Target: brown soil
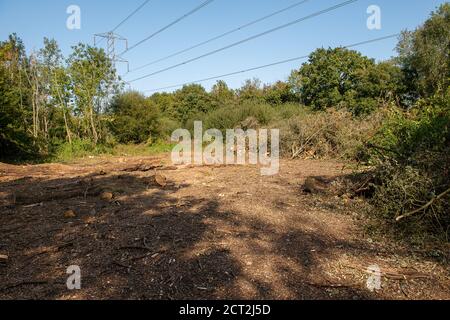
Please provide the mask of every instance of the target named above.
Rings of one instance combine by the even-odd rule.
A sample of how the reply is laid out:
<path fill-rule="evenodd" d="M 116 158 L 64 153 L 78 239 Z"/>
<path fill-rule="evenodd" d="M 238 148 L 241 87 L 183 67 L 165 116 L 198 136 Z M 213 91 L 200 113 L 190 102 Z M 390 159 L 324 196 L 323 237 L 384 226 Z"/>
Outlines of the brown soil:
<path fill-rule="evenodd" d="M 365 204 L 360 200 L 326 194 L 308 194 L 303 192 L 301 186 L 309 176 L 320 176 L 326 179 L 344 175 L 341 164 L 330 161 L 283 161 L 279 176 L 261 177 L 259 168 L 250 166 L 191 167 L 153 167 L 169 163 L 167 156 L 149 158 L 104 158 L 81 161 L 70 165 L 0 166 L 0 232 L 0 299 L 450 299 L 448 265 L 425 254 L 386 240 L 372 240 L 364 233 L 364 219 L 360 213 Z M 72 265 L 80 265 L 82 274 L 82 291 L 69 291 L 66 286 L 67 268 Z M 367 289 L 367 267 L 377 264 L 383 273 L 381 290 L 372 292 Z"/>

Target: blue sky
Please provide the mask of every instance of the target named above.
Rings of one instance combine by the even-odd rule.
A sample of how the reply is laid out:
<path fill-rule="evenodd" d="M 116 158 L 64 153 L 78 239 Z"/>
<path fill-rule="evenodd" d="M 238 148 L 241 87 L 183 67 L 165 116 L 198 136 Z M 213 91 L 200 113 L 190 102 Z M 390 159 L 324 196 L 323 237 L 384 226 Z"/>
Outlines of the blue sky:
<path fill-rule="evenodd" d="M 307 54 L 319 47 L 346 45 L 398 32 L 404 29 L 412 29 L 424 22 L 435 8 L 446 1 L 436 0 L 360 0 L 355 3 L 254 40 L 189 64 L 133 83 L 133 88 L 143 91 L 223 74 Z M 114 1 L 102 0 L 0 0 L 0 39 L 4 41 L 10 33 L 15 32 L 23 39 L 28 51 L 41 48 L 43 36 L 56 39 L 65 55 L 70 54 L 70 47 L 79 42 L 93 43 L 93 34 L 109 31 L 141 4 L 143 0 Z M 300 0 L 217 0 L 173 27 L 124 55 L 129 60 L 131 69 L 180 50 L 295 3 Z M 344 0 L 309 0 L 308 2 L 289 11 L 191 51 L 129 75 L 124 78 L 129 80 L 200 55 L 342 2 Z M 153 0 L 116 31 L 127 38 L 132 45 L 199 5 L 205 0 Z M 245 79 L 256 77 L 267 83 L 286 79 L 292 69 L 299 67 L 302 62 L 298 61 L 224 78 L 232 88 L 239 87 Z M 378 60 L 386 59 L 394 55 L 395 38 L 356 48 L 363 53 Z M 382 30 L 369 30 L 366 26 L 368 15 L 366 11 L 369 5 L 379 5 L 382 16 Z M 66 10 L 69 5 L 78 5 L 81 9 L 81 30 L 67 30 L 66 23 L 68 16 Z M 117 65 L 121 74 L 126 73 L 125 65 Z M 208 89 L 216 80 L 202 83 Z"/>

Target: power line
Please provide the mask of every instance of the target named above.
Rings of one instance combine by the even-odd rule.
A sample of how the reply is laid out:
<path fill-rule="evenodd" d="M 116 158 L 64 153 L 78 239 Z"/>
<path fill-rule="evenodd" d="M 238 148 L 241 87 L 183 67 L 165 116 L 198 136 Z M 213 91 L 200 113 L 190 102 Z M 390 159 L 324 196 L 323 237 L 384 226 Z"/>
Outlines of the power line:
<path fill-rule="evenodd" d="M 126 22 L 130 19 L 139 11 L 151 1 L 152 0 L 146 0 L 136 9 L 124 19 L 111 30 L 110 33 L 113 33 Z M 98 43 L 99 44 L 101 44 L 105 38 L 104 36 L 103 39 L 102 37 Z"/>
<path fill-rule="evenodd" d="M 152 0 L 147 0 L 143 3 L 129 15 L 116 26 L 112 31 L 113 32 L 115 31 L 132 17 L 145 6 Z"/>
<path fill-rule="evenodd" d="M 152 38 L 166 30 L 176 24 L 193 14 L 211 3 L 216 0 L 207 0 L 198 6 L 174 21 L 162 28 L 152 34 L 144 39 L 140 41 L 123 52 L 120 54 L 122 55 L 132 50 L 138 46 Z"/>
<path fill-rule="evenodd" d="M 145 90 L 144 92 L 154 92 L 162 90 L 170 89 L 190 84 L 203 82 L 217 79 L 234 75 L 248 72 L 261 69 L 270 67 L 291 62 L 306 59 L 311 55 L 303 55 L 305 56 L 296 57 L 264 65 L 242 70 L 220 75 L 184 83 L 180 84 L 163 87 L 149 90 Z M 369 40 L 345 46 L 342 48 L 351 48 L 367 44 L 378 42 L 384 40 L 399 37 L 400 33 L 390 35 Z"/>
<path fill-rule="evenodd" d="M 359 1 L 360 0 L 349 0 L 339 4 L 320 11 L 314 13 L 307 16 L 290 22 L 258 34 L 215 50 L 194 58 L 185 61 L 181 63 L 176 64 L 154 72 L 129 81 L 130 83 L 150 77 L 178 67 L 201 59 L 226 50 L 255 39 L 274 32 L 304 21 L 312 18 L 318 16 Z"/>
<path fill-rule="evenodd" d="M 236 28 L 228 31 L 204 41 L 197 44 L 164 57 L 150 62 L 146 64 L 136 68 L 130 71 L 130 73 L 140 70 L 149 66 L 168 59 L 202 46 L 209 43 L 244 29 L 282 13 L 301 5 L 309 1 L 310 0 L 304 0 L 293 4 L 287 7 L 255 20 L 247 23 Z"/>

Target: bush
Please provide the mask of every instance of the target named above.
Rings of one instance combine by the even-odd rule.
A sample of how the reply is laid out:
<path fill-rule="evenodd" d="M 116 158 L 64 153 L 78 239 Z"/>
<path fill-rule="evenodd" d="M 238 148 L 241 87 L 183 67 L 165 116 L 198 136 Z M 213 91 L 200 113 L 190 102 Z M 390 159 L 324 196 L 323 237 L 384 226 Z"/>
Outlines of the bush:
<path fill-rule="evenodd" d="M 181 128 L 181 124 L 178 121 L 171 119 L 167 117 L 163 117 L 159 119 L 158 130 L 159 134 L 158 139 L 165 139 L 170 138 L 173 132 L 178 129 Z"/>
<path fill-rule="evenodd" d="M 380 183 L 376 187 L 375 197 L 372 201 L 375 207 L 374 214 L 380 215 L 394 222 L 397 217 L 405 217 L 399 225 L 412 234 L 422 234 L 426 231 L 430 233 L 444 235 L 448 240 L 450 224 L 450 194 L 437 198 L 450 188 L 450 107 L 441 99 L 427 102 L 422 102 L 413 110 L 407 113 L 393 113 L 383 127 L 371 141 L 371 157 L 378 162 L 377 179 Z"/>
<path fill-rule="evenodd" d="M 349 111 L 331 109 L 321 112 L 306 111 L 304 108 L 300 115 L 290 118 L 280 120 L 271 126 L 275 128 L 281 129 L 281 149 L 282 155 L 289 157 L 318 158 L 343 158 L 353 160 L 361 160 L 365 157 L 364 144 L 368 136 L 375 133 L 380 126 L 383 117 L 381 111 L 363 119 L 355 119 Z"/>
<path fill-rule="evenodd" d="M 64 143 L 58 146 L 55 151 L 53 155 L 51 160 L 55 161 L 66 162 L 79 158 L 98 155 L 111 153 L 113 149 L 113 145 L 95 144 L 90 140 L 84 139 L 77 139 L 73 140 L 72 144 Z"/>
<path fill-rule="evenodd" d="M 158 107 L 139 93 L 135 92 L 127 92 L 123 94 L 116 96 L 113 101 L 110 110 L 113 119 L 110 123 L 110 129 L 120 143 L 143 143 L 156 137 L 159 136 L 160 124 L 159 122 L 160 114 Z"/>
<path fill-rule="evenodd" d="M 194 121 L 203 121 L 204 129 L 216 129 L 224 131 L 230 129 L 245 127 L 244 129 L 255 128 L 268 125 L 275 117 L 276 112 L 275 112 L 274 108 L 267 104 L 247 101 L 238 106 L 229 106 L 217 109 L 207 114 L 199 114 L 192 118 L 188 122 L 187 128 L 192 129 Z M 252 125 L 248 125 L 251 119 Z"/>

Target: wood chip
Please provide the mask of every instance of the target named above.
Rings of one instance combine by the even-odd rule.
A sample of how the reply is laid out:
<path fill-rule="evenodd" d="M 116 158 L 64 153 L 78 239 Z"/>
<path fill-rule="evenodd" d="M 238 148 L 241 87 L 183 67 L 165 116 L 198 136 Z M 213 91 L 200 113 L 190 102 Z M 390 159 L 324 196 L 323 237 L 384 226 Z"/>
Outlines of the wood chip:
<path fill-rule="evenodd" d="M 68 219 L 71 219 L 76 217 L 76 213 L 72 210 L 69 210 L 64 213 L 64 217 Z"/>
<path fill-rule="evenodd" d="M 6 255 L 4 255 L 0 254 L 0 261 L 6 261 L 10 258 Z"/>
<path fill-rule="evenodd" d="M 155 176 L 155 180 L 158 185 L 164 188 L 165 187 L 167 186 L 167 178 L 164 176 L 160 174 L 156 174 Z"/>
<path fill-rule="evenodd" d="M 105 192 L 101 194 L 100 198 L 104 201 L 111 201 L 113 198 L 114 197 L 112 193 L 108 192 Z"/>

